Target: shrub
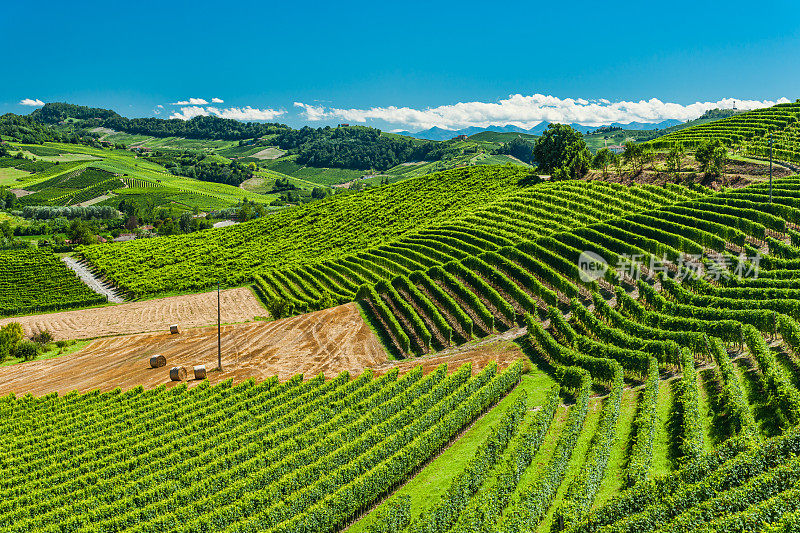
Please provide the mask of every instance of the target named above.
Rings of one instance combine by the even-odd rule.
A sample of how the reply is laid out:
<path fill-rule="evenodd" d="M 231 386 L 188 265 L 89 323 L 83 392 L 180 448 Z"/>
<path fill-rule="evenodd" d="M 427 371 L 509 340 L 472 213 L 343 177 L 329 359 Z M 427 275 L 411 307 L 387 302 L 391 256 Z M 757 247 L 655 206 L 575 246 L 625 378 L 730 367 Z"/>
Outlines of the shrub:
<path fill-rule="evenodd" d="M 36 358 L 39 353 L 40 348 L 38 344 L 34 342 L 26 340 L 24 340 L 18 343 L 13 353 L 16 357 L 20 358 L 26 361 L 30 361 Z"/>

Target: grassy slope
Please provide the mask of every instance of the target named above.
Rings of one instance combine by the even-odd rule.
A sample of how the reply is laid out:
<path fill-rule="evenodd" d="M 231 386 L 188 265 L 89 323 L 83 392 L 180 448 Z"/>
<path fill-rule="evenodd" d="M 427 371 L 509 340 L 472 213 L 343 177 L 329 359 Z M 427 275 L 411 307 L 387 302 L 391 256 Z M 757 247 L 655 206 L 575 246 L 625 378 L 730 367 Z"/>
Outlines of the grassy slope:
<path fill-rule="evenodd" d="M 603 401 L 596 399 L 592 399 L 589 405 L 589 411 L 586 417 L 582 431 L 574 449 L 563 481 L 546 515 L 538 527 L 537 531 L 544 533 L 550 531 L 553 523 L 554 513 L 561 503 L 571 480 L 577 475 L 584 464 L 587 452 L 598 426 L 601 411 L 603 405 Z"/>
<path fill-rule="evenodd" d="M 531 408 L 541 405 L 553 382 L 548 375 L 534 367 L 531 373 L 524 375 L 520 385 L 464 433 L 462 437 L 429 464 L 418 474 L 394 493 L 387 501 L 403 495 L 411 496 L 412 516 L 417 516 L 426 508 L 436 503 L 438 498 L 446 491 L 453 477 L 462 471 L 477 449 L 486 439 L 492 427 L 523 390 L 528 393 L 528 404 Z M 365 531 L 374 518 L 374 512 L 367 515 L 347 530 L 351 533 L 359 533 Z"/>

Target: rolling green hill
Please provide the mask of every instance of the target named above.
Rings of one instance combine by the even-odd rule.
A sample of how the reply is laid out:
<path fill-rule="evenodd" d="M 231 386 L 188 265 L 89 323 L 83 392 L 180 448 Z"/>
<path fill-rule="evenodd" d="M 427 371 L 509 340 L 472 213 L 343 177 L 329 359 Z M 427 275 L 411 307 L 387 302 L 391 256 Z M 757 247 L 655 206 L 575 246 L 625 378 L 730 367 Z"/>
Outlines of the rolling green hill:
<path fill-rule="evenodd" d="M 502 246 L 390 280 L 362 286 L 357 296 L 386 342 L 405 358 L 435 348 L 490 336 L 522 325 L 528 328 L 523 341 L 535 365 L 545 370 L 576 402 L 558 408 L 558 397 L 537 404 L 541 409 L 501 432 L 505 441 L 491 435 L 436 500 L 408 502 L 395 495 L 363 522 L 373 528 L 389 518 L 410 524 L 407 531 L 425 531 L 433 523 L 438 531 L 568 531 L 572 533 L 662 531 L 762 531 L 763 524 L 773 523 L 777 531 L 791 531 L 800 510 L 798 494 L 800 438 L 800 294 L 797 283 L 800 260 L 798 177 L 777 181 L 771 206 L 763 182 L 738 190 L 657 204 L 642 212 L 579 225 L 513 245 Z M 607 260 L 609 268 L 590 278 L 582 277 L 578 254 L 588 250 Z M 438 462 L 420 474 L 431 480 L 448 466 Z M 686 257 L 702 257 L 701 277 L 694 276 Z M 596 213 L 573 203 L 570 214 Z M 592 399 L 592 386 L 603 391 L 600 399 Z M 633 257 L 641 268 L 629 268 Z"/>
<path fill-rule="evenodd" d="M 32 164 L 40 166 L 31 169 L 31 173 L 18 175 L 0 182 L 0 184 L 36 192 L 21 199 L 22 205 L 72 205 L 97 198 L 108 196 L 101 204 L 115 206 L 123 199 L 132 199 L 138 203 L 154 202 L 154 206 L 172 206 L 180 210 L 191 210 L 195 206 L 205 211 L 238 205 L 245 198 L 251 201 L 268 204 L 278 195 L 263 195 L 225 184 L 209 182 L 171 174 L 160 164 L 137 156 L 131 151 L 99 148 L 78 144 L 47 143 L 43 146 L 29 145 L 10 145 L 28 152 L 46 150 L 52 154 L 86 156 L 86 161 L 51 162 L 23 160 L 15 165 L 17 169 L 25 169 Z M 60 183 L 60 177 L 104 175 L 103 183 L 93 181 L 65 188 Z M 8 158 L 9 162 L 21 161 Z"/>
<path fill-rule="evenodd" d="M 718 139 L 729 147 L 746 154 L 764 157 L 769 155 L 768 139 L 771 132 L 774 142 L 775 158 L 791 162 L 800 162 L 800 128 L 797 123 L 800 118 L 800 102 L 790 104 L 781 104 L 768 108 L 741 113 L 734 116 L 679 130 L 659 138 L 649 143 L 656 149 L 668 148 L 674 144 L 679 143 L 690 149 L 697 147 L 703 140 Z"/>
<path fill-rule="evenodd" d="M 308 263 L 341 256 L 386 242 L 462 211 L 468 211 L 494 198 L 515 190 L 529 175 L 529 171 L 518 167 L 504 168 L 481 167 L 476 169 L 457 170 L 417 180 L 407 180 L 396 185 L 372 189 L 356 195 L 335 196 L 231 228 L 166 239 L 151 239 L 120 246 L 91 247 L 83 249 L 81 253 L 123 289 L 137 295 L 155 294 L 169 290 L 193 290 L 205 287 L 218 280 L 227 285 L 240 285 L 251 280 L 254 272 L 265 269 Z"/>

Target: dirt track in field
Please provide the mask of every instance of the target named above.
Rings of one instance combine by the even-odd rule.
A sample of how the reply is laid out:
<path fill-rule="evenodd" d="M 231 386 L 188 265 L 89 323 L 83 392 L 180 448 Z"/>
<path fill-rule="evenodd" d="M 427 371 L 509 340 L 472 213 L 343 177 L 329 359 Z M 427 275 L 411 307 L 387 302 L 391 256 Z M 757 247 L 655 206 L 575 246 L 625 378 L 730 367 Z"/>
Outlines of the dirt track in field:
<path fill-rule="evenodd" d="M 21 323 L 26 335 L 30 336 L 43 330 L 49 330 L 56 340 L 90 339 L 100 337 L 169 330 L 170 325 L 177 324 L 184 329 L 217 324 L 217 295 L 215 291 L 205 293 L 128 303 L 91 309 L 78 310 L 5 319 L 0 320 L 0 326 L 13 322 Z M 244 322 L 269 314 L 247 287 L 222 291 L 222 323 Z"/>
<path fill-rule="evenodd" d="M 275 375 L 283 380 L 300 373 L 309 376 L 323 373 L 330 378 L 345 370 L 356 376 L 366 368 L 374 368 L 377 374 L 382 374 L 397 366 L 403 372 L 421 364 L 427 372 L 446 362 L 452 371 L 465 362 L 473 361 L 473 370 L 477 371 L 496 359 L 503 368 L 523 355 L 513 342 L 503 341 L 466 348 L 444 356 L 437 355 L 405 361 L 392 361 L 388 359 L 378 339 L 363 320 L 356 304 L 351 303 L 334 308 L 280 320 L 223 326 L 222 333 L 224 372 L 208 372 L 208 380 L 213 383 L 228 379 L 238 382 L 251 378 L 262 380 Z M 37 396 L 53 392 L 63 394 L 72 391 L 109 390 L 119 387 L 126 390 L 139 385 L 149 388 L 164 384 L 170 387 L 179 383 L 169 381 L 169 369 L 174 366 L 185 366 L 191 381 L 193 365 L 206 364 L 207 371 L 216 368 L 217 350 L 215 326 L 185 330 L 178 335 L 166 333 L 149 333 L 98 339 L 78 353 L 41 361 L 36 361 L 0 368 L 0 396 L 13 392 L 18 395 L 29 392 Z M 167 357 L 167 366 L 155 369 L 149 368 L 149 357 L 157 353 Z M 199 382 L 189 381 L 190 386 Z"/>

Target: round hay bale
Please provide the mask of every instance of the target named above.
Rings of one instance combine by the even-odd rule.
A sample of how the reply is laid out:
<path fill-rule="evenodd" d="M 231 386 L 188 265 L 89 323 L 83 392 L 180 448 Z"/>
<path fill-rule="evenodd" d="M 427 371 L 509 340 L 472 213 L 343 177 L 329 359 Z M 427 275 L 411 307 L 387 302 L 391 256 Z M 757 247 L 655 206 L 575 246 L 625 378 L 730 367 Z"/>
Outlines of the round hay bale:
<path fill-rule="evenodd" d="M 179 334 L 179 326 L 176 324 L 172 325 L 170 325 L 170 333 L 173 334 Z"/>
<path fill-rule="evenodd" d="M 170 371 L 170 379 L 173 381 L 182 381 L 186 379 L 187 372 L 185 367 L 173 367 Z"/>
<path fill-rule="evenodd" d="M 193 367 L 195 379 L 197 380 L 201 380 L 206 378 L 206 370 L 205 365 L 199 365 Z"/>
<path fill-rule="evenodd" d="M 164 367 L 166 364 L 166 357 L 162 355 L 155 355 L 150 357 L 150 364 L 151 368 L 155 368 Z"/>

